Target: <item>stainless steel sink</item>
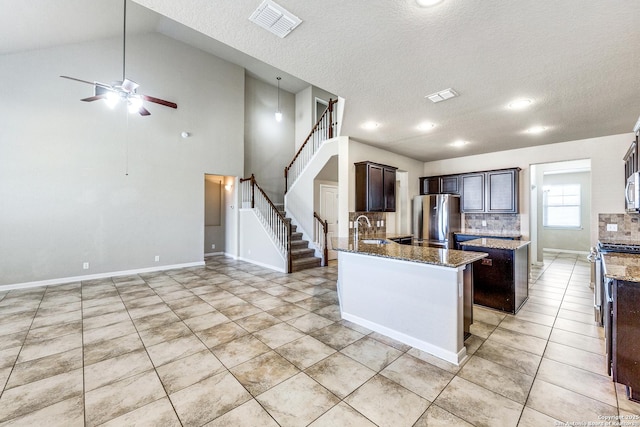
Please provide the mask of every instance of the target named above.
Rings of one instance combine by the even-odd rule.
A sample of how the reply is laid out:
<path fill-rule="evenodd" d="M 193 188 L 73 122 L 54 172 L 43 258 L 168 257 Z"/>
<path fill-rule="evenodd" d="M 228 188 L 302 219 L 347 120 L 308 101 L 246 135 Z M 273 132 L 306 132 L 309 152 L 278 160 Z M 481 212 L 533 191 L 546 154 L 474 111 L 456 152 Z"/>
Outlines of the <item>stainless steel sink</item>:
<path fill-rule="evenodd" d="M 383 239 L 363 239 L 359 241 L 364 244 L 376 244 L 380 245 L 392 243 L 390 241 Z"/>

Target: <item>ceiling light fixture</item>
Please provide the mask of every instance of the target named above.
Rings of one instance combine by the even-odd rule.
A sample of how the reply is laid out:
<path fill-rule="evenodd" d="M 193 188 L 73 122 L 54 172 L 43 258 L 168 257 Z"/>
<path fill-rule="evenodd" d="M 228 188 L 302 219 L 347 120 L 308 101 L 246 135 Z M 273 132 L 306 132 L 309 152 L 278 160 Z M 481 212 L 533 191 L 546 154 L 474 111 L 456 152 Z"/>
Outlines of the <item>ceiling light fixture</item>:
<path fill-rule="evenodd" d="M 509 103 L 507 107 L 510 109 L 515 110 L 521 110 L 526 108 L 530 106 L 534 102 L 530 99 L 522 98 L 523 99 L 518 99 L 513 101 Z"/>
<path fill-rule="evenodd" d="M 373 130 L 379 127 L 379 123 L 373 121 L 369 121 L 364 123 L 363 123 L 361 127 L 364 129 L 369 130 Z"/>
<path fill-rule="evenodd" d="M 423 7 L 427 7 L 432 6 L 441 2 L 443 0 L 416 0 L 416 2 L 419 6 Z"/>
<path fill-rule="evenodd" d="M 435 123 L 427 122 L 423 122 L 418 125 L 417 128 L 422 131 L 428 131 L 434 128 L 436 125 Z"/>
<path fill-rule="evenodd" d="M 275 114 L 275 118 L 277 122 L 281 122 L 283 117 L 282 113 L 280 109 L 280 84 L 281 76 L 280 78 L 279 76 L 275 78 L 277 79 L 278 93 L 277 110 Z"/>
<path fill-rule="evenodd" d="M 467 142 L 469 141 L 461 140 L 457 140 L 453 142 L 449 145 L 456 147 L 461 147 L 469 143 Z"/>
<path fill-rule="evenodd" d="M 433 102 L 436 103 L 458 96 L 458 93 L 454 90 L 451 88 L 449 88 L 426 96 L 424 96 Z"/>
<path fill-rule="evenodd" d="M 526 133 L 533 134 L 539 134 L 547 130 L 547 127 L 541 126 L 533 126 L 525 131 Z"/>

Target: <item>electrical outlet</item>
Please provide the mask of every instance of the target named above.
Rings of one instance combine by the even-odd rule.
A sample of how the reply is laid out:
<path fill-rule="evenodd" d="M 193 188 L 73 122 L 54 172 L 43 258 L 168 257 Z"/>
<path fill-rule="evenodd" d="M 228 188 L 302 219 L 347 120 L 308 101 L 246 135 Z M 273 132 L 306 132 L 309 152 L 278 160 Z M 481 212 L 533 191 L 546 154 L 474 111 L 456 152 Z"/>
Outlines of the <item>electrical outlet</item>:
<path fill-rule="evenodd" d="M 617 224 L 607 224 L 607 231 L 611 231 L 615 232 L 619 230 L 618 229 Z"/>
<path fill-rule="evenodd" d="M 84 262 L 82 268 L 86 270 L 89 269 L 89 262 Z"/>
<path fill-rule="evenodd" d="M 211 249 L 215 249 L 216 245 L 214 244 L 212 244 L 211 247 Z"/>
<path fill-rule="evenodd" d="M 482 220 L 482 226 L 485 227 L 487 226 L 487 224 L 486 220 Z"/>
<path fill-rule="evenodd" d="M 155 262 L 159 262 L 160 258 L 159 255 L 156 255 L 154 260 Z"/>

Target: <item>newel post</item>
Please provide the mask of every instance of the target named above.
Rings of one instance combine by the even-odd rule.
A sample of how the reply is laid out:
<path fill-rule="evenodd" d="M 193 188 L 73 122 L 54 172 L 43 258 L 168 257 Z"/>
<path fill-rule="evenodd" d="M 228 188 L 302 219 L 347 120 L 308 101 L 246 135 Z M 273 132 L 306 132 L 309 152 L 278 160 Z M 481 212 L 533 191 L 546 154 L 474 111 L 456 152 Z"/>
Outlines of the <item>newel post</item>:
<path fill-rule="evenodd" d="M 285 167 L 284 170 L 285 185 L 284 190 L 284 194 L 286 194 L 288 189 L 288 167 Z"/>
<path fill-rule="evenodd" d="M 251 176 L 251 208 L 254 209 L 255 207 L 255 177 L 253 173 Z"/>
<path fill-rule="evenodd" d="M 329 112 L 329 123 L 328 138 L 331 139 L 333 138 L 333 120 L 332 116 L 333 108 L 334 103 L 332 99 L 330 99 L 328 108 Z"/>

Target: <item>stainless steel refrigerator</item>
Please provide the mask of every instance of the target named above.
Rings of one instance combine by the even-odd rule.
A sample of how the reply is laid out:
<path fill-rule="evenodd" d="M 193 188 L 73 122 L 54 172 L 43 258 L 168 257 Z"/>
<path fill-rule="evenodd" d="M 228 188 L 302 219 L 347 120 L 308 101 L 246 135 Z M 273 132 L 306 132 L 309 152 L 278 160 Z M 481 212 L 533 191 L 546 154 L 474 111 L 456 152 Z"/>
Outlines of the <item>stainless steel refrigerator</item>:
<path fill-rule="evenodd" d="M 424 246 L 452 249 L 454 248 L 454 238 L 453 233 L 461 231 L 460 196 L 448 194 L 432 194 L 434 195 L 415 196 L 413 200 L 413 232 L 414 242 L 420 243 Z"/>

